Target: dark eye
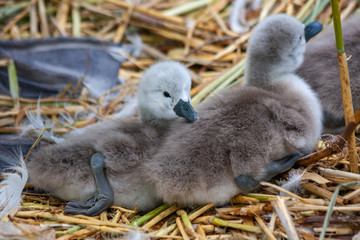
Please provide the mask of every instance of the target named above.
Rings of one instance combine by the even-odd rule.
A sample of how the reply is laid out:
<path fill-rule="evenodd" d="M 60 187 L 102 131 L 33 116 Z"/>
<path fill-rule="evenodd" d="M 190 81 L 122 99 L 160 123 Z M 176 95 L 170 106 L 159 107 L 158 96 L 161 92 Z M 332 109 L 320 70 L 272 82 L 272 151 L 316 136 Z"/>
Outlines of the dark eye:
<path fill-rule="evenodd" d="M 166 91 L 162 93 L 164 94 L 163 95 L 166 97 L 171 97 L 169 93 Z"/>
<path fill-rule="evenodd" d="M 303 36 L 303 35 L 302 34 L 299 38 L 301 41 Z"/>

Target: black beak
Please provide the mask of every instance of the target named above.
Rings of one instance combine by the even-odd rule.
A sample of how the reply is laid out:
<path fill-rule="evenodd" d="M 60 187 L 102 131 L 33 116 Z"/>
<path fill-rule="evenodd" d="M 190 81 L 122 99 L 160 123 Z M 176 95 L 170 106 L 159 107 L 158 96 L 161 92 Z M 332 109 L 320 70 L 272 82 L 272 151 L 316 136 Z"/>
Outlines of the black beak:
<path fill-rule="evenodd" d="M 184 101 L 180 99 L 180 100 L 176 105 L 174 108 L 175 113 L 179 116 L 182 117 L 183 117 L 189 121 L 192 122 L 198 119 L 197 113 L 193 108 L 189 102 L 184 102 Z"/>
<path fill-rule="evenodd" d="M 319 22 L 315 21 L 305 26 L 305 38 L 306 42 L 319 33 L 322 29 L 322 24 Z"/>

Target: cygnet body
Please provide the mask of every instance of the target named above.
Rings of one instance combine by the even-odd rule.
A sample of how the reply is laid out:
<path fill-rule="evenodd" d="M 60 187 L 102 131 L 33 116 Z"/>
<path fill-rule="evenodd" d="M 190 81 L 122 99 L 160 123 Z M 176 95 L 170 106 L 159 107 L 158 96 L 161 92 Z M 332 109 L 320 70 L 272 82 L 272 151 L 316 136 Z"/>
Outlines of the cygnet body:
<path fill-rule="evenodd" d="M 334 30 L 332 25 L 308 43 L 303 63 L 297 71 L 298 74 L 306 80 L 317 93 L 321 101 L 324 113 L 324 133 L 336 134 L 340 134 L 345 124 L 343 109 L 340 83 L 338 61 L 336 55 L 336 47 Z M 344 44 L 348 60 L 349 73 L 352 92 L 353 107 L 355 111 L 360 108 L 360 24 L 360 15 L 354 15 L 345 20 L 342 25 Z"/>
<path fill-rule="evenodd" d="M 320 103 L 314 92 L 303 79 L 293 73 L 302 64 L 305 48 L 304 25 L 291 16 L 281 14 L 269 17 L 259 24 L 255 29 L 249 41 L 244 85 L 238 88 L 225 91 L 211 98 L 197 109 L 200 117 L 198 121 L 188 125 L 177 123 L 173 126 L 174 131 L 164 141 L 161 147 L 150 161 L 145 162 L 142 167 L 142 173 L 147 181 L 153 185 L 157 195 L 166 202 L 187 205 L 205 204 L 211 202 L 215 204 L 226 204 L 235 194 L 248 192 L 252 187 L 245 185 L 250 181 L 244 180 L 243 176 L 256 181 L 268 180 L 274 175 L 268 173 L 268 166 L 279 159 L 302 152 L 312 150 L 322 131 Z"/>
<path fill-rule="evenodd" d="M 41 149 L 32 155 L 31 159 L 27 166 L 29 173 L 29 181 L 38 189 L 44 190 L 64 200 L 77 200 L 82 201 L 86 200 L 95 193 L 95 184 L 90 163 L 91 157 L 98 152 L 102 153 L 105 158 L 106 175 L 112 186 L 114 181 L 121 182 L 121 186 L 126 187 L 128 177 L 134 177 L 135 166 L 151 156 L 153 149 L 160 144 L 170 125 L 180 116 L 184 117 L 193 122 L 197 117 L 190 104 L 190 98 L 191 78 L 186 68 L 178 62 L 167 61 L 158 63 L 149 68 L 144 74 L 140 82 L 138 95 L 140 120 L 108 120 L 100 122 L 88 128 L 82 134 L 70 136 L 64 142 Z M 127 201 L 127 197 L 133 200 L 136 194 L 147 196 L 151 199 L 150 204 L 157 203 L 157 197 L 144 185 L 138 184 L 136 189 L 128 189 L 127 195 L 118 195 L 119 191 L 115 191 L 114 204 L 119 204 L 119 199 L 124 207 L 133 208 L 135 203 Z"/>

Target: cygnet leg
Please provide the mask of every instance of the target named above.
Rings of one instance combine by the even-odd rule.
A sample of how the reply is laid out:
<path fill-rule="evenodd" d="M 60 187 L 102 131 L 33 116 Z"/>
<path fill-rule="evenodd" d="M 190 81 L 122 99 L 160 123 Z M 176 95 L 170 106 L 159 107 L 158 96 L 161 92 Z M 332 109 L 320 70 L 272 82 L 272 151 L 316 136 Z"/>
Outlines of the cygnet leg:
<path fill-rule="evenodd" d="M 262 179 L 258 180 L 254 179 L 252 176 L 245 174 L 247 175 L 240 175 L 237 177 L 235 179 L 237 186 L 244 192 L 250 192 L 257 188 L 259 185 L 260 181 L 267 181 L 279 174 L 288 170 L 293 166 L 298 159 L 307 154 L 309 154 L 309 152 L 302 152 L 300 153 L 295 155 L 287 156 L 278 160 L 271 162 L 267 167 L 265 172 L 265 176 Z"/>
<path fill-rule="evenodd" d="M 85 202 L 77 201 L 69 201 L 64 209 L 66 213 L 75 214 L 79 214 L 91 216 L 95 216 L 98 215 L 112 205 L 114 200 L 114 195 L 113 190 L 106 177 L 104 171 L 104 157 L 101 153 L 97 153 L 92 156 L 91 161 L 91 166 L 94 178 L 95 178 L 96 190 L 95 195 Z"/>

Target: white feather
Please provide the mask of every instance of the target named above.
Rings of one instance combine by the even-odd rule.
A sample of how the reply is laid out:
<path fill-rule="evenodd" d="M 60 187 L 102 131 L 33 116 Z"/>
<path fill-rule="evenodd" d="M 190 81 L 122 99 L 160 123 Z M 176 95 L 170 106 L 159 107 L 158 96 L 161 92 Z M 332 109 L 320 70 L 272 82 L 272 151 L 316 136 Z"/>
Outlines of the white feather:
<path fill-rule="evenodd" d="M 141 232 L 140 232 L 138 228 L 137 227 L 135 232 L 131 231 L 129 231 L 129 233 L 122 238 L 120 239 L 127 240 L 148 240 L 151 238 L 145 234 Z"/>
<path fill-rule="evenodd" d="M 232 31 L 240 34 L 243 33 L 247 32 L 249 29 L 249 27 L 245 17 L 246 17 L 246 5 L 248 2 L 252 3 L 251 7 L 253 10 L 257 10 L 260 6 L 261 0 L 256 0 L 252 1 L 246 0 L 233 0 L 231 12 L 228 20 L 229 22 L 230 27 Z"/>
<path fill-rule="evenodd" d="M 190 28 L 194 27 L 194 26 L 196 23 L 196 21 L 189 19 L 185 19 L 186 28 L 190 29 Z"/>
<path fill-rule="evenodd" d="M 64 113 L 60 111 L 59 113 L 62 118 L 69 124 L 73 124 L 75 121 L 69 113 Z M 58 119 L 58 121 L 63 121 L 60 123 L 64 122 L 65 123 L 62 119 Z"/>
<path fill-rule="evenodd" d="M 231 12 L 229 18 L 229 24 L 232 31 L 238 33 L 243 33 L 248 31 L 250 29 L 249 28 L 246 24 L 245 15 L 246 17 L 246 4 L 247 0 L 234 0 L 232 4 L 232 7 Z"/>
<path fill-rule="evenodd" d="M 91 112 L 86 116 L 86 120 L 89 121 L 95 117 L 97 117 L 97 114 L 93 112 Z"/>
<path fill-rule="evenodd" d="M 357 233 L 357 234 L 352 237 L 352 240 L 360 240 L 360 232 Z"/>
<path fill-rule="evenodd" d="M 69 136 L 74 136 L 83 134 L 87 131 L 83 128 L 78 128 L 74 129 L 74 130 L 70 132 L 65 135 L 65 139 Z"/>
<path fill-rule="evenodd" d="M 134 48 L 134 50 L 132 54 L 135 57 L 139 57 L 142 51 L 143 46 L 143 42 L 141 37 L 138 33 L 137 31 L 133 30 L 131 31 L 126 31 L 125 34 L 128 40 L 130 41 Z"/>
<path fill-rule="evenodd" d="M 301 185 L 301 179 L 305 171 L 297 169 L 298 170 L 292 169 L 289 173 L 289 174 L 286 180 L 281 181 L 280 185 L 283 188 L 294 193 L 300 193 L 302 189 L 300 183 Z M 283 193 L 282 195 L 284 195 Z"/>
<path fill-rule="evenodd" d="M 75 121 L 69 113 L 66 113 L 66 116 L 65 113 L 59 112 L 60 116 L 64 119 L 58 119 L 58 122 L 64 126 L 66 126 L 70 128 L 71 129 L 73 129 L 73 131 L 77 130 L 77 128 L 72 126 L 72 125 Z"/>
<path fill-rule="evenodd" d="M 43 133 L 42 138 L 57 143 L 59 143 L 63 141 L 63 139 L 55 137 L 53 134 L 54 128 L 54 124 L 50 121 L 44 121 L 41 116 L 40 111 L 40 101 L 38 101 L 36 115 L 31 112 L 27 111 L 25 112 L 28 120 L 29 120 L 29 124 L 26 126 L 22 126 L 22 134 L 31 130 L 31 133 L 35 135 L 37 138 L 41 133 L 43 128 L 50 129 L 50 132 L 46 131 Z"/>
<path fill-rule="evenodd" d="M 0 184 L 1 185 L 0 190 L 0 219 L 10 214 L 11 216 L 15 214 L 19 207 L 22 199 L 21 194 L 23 190 L 28 179 L 28 172 L 25 164 L 23 158 L 21 150 L 18 158 L 20 162 L 20 165 L 12 167 L 11 170 L 15 170 L 10 173 L 2 173 L 2 176 L 4 176 L 4 180 Z"/>
<path fill-rule="evenodd" d="M 261 7 L 260 6 L 262 0 L 253 0 L 252 3 L 252 8 L 253 10 L 257 10 Z"/>

